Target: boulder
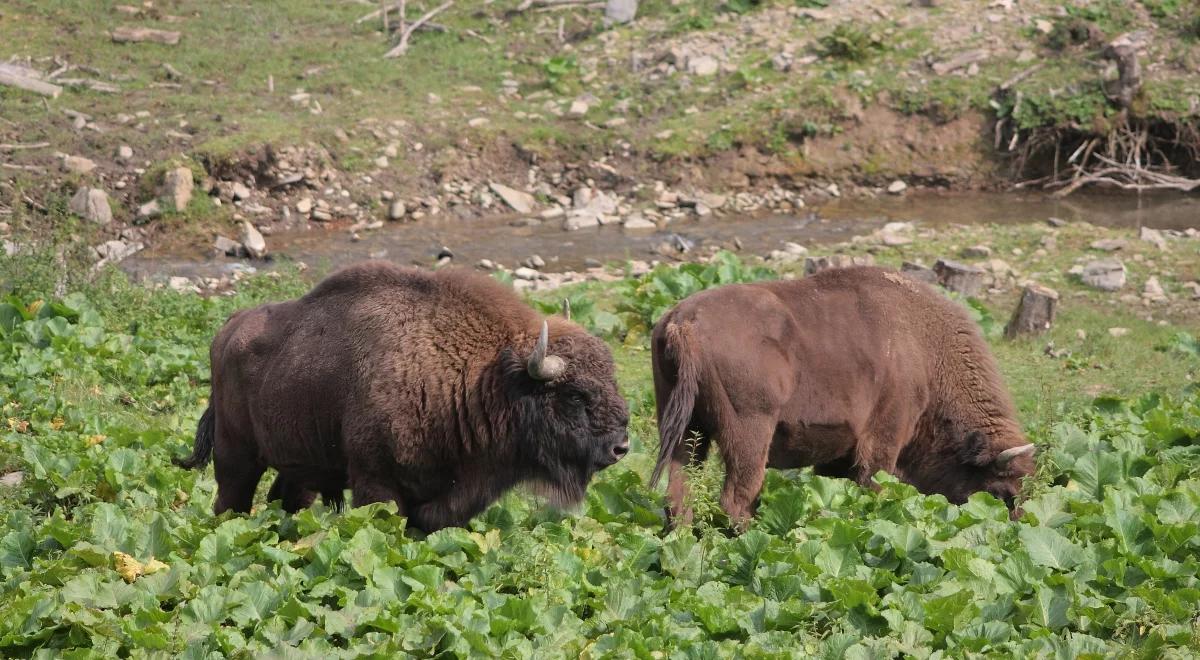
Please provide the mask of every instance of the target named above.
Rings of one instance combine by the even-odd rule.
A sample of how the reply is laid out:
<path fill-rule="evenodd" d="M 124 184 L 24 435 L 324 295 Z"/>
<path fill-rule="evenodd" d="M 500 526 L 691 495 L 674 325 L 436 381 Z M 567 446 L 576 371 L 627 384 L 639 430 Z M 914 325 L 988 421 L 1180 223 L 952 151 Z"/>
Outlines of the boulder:
<path fill-rule="evenodd" d="M 243 220 L 241 226 L 241 231 L 240 236 L 241 242 L 250 257 L 258 259 L 262 259 L 266 257 L 268 251 L 266 242 L 261 233 L 248 221 Z"/>
<path fill-rule="evenodd" d="M 1125 265 L 1119 259 L 1102 259 L 1089 262 L 1083 268 L 1080 274 L 1081 281 L 1094 288 L 1106 291 L 1118 291 L 1126 284 L 1127 272 Z"/>
<path fill-rule="evenodd" d="M 69 202 L 69 210 L 73 213 L 82 218 L 101 225 L 106 225 L 112 222 L 113 216 L 107 195 L 103 189 L 82 187 L 76 193 Z"/>
<path fill-rule="evenodd" d="M 511 188 L 502 184 L 492 182 L 488 187 L 496 194 L 510 207 L 516 211 L 523 214 L 527 214 L 532 212 L 536 202 L 535 198 L 528 193 Z"/>
<path fill-rule="evenodd" d="M 167 202 L 174 211 L 184 211 L 192 198 L 194 184 L 192 171 L 186 167 L 175 167 L 164 174 L 162 185 L 158 195 Z"/>

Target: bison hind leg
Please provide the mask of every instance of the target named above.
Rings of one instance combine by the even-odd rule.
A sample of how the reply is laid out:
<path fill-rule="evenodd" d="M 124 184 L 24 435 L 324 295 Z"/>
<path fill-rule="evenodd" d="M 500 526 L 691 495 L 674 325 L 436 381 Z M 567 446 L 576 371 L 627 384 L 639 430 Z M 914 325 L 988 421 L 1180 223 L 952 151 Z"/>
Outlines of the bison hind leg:
<path fill-rule="evenodd" d="M 718 436 L 717 441 L 726 469 L 725 483 L 720 498 L 720 503 L 736 531 L 744 531 L 754 515 L 765 475 L 770 446 L 778 423 L 774 418 L 765 415 L 740 419 L 722 429 Z"/>
<path fill-rule="evenodd" d="M 315 499 L 316 492 L 305 489 L 301 484 L 280 474 L 276 478 L 269 491 L 267 497 L 268 502 L 280 500 L 282 509 L 287 513 L 292 514 L 311 505 Z"/>

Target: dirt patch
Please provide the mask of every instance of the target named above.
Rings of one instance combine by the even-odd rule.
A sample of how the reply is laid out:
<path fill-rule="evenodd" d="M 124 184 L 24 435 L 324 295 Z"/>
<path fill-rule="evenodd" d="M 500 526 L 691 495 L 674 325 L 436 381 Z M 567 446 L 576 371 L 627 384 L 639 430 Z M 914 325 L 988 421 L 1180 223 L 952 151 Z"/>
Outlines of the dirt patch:
<path fill-rule="evenodd" d="M 860 119 L 846 125 L 844 131 L 836 135 L 809 139 L 802 146 L 803 155 L 794 172 L 798 176 L 853 177 L 865 182 L 879 183 L 900 177 L 917 179 L 932 184 L 969 188 L 984 187 L 995 184 L 999 163 L 986 147 L 991 129 L 991 121 L 981 114 L 972 112 L 948 122 L 940 123 L 921 116 L 905 115 L 880 106 L 864 109 Z"/>

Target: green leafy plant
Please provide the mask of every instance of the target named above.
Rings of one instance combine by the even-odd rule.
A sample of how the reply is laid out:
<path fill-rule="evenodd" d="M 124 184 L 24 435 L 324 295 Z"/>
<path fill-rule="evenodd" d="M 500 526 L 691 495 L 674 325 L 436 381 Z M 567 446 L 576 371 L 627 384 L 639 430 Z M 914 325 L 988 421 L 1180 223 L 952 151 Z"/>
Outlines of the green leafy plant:
<path fill-rule="evenodd" d="M 855 62 L 864 61 L 883 49 L 883 42 L 881 36 L 849 22 L 845 22 L 837 25 L 831 32 L 820 39 L 820 46 L 823 54 L 827 57 Z"/>
<path fill-rule="evenodd" d="M 552 56 L 542 65 L 548 87 L 561 94 L 569 93 L 575 78 L 578 76 L 578 64 L 574 55 Z"/>

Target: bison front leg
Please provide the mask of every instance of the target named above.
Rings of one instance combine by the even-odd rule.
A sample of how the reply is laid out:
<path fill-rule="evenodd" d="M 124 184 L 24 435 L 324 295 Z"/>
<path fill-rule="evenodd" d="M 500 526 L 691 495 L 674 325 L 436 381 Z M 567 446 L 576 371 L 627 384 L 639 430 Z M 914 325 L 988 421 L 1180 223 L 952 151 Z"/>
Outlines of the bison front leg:
<path fill-rule="evenodd" d="M 764 479 L 770 446 L 777 423 L 773 418 L 759 417 L 757 418 L 736 420 L 719 434 L 718 443 L 726 469 L 726 477 L 720 500 L 720 504 L 729 517 L 734 529 L 740 532 L 745 530 L 754 514 Z"/>

